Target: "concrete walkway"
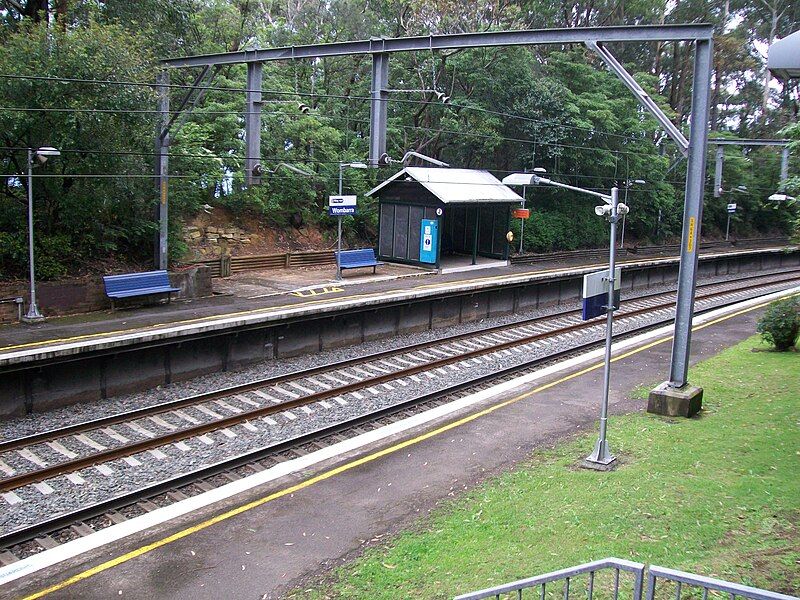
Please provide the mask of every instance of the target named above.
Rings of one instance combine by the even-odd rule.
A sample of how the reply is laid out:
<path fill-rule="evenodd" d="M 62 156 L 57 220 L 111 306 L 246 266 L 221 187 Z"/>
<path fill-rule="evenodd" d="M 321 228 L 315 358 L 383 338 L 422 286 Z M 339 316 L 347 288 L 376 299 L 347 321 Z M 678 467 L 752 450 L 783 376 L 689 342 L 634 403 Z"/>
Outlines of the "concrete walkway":
<path fill-rule="evenodd" d="M 529 457 L 534 450 L 553 444 L 587 428 L 594 430 L 599 409 L 602 368 L 565 380 L 566 372 L 552 377 L 561 383 L 449 430 L 330 475 L 286 495 L 245 510 L 216 524 L 203 521 L 313 477 L 314 472 L 284 479 L 149 532 L 61 564 L 49 570 L 8 585 L 2 592 L 10 598 L 35 592 L 79 574 L 80 579 L 50 594 L 54 598 L 124 598 L 159 599 L 280 598 L 288 589 L 308 589 L 331 568 L 360 554 L 367 546 L 384 543 L 395 532 L 414 523 L 442 502 Z M 631 391 L 643 384 L 655 384 L 665 377 L 672 343 L 665 341 L 615 362 L 611 406 L 612 414 L 643 410 L 644 401 L 631 399 Z M 753 334 L 760 309 L 734 316 L 700 330 L 693 335 L 693 361 L 706 358 Z M 124 561 L 94 574 L 85 571 L 130 552 Z M 153 549 L 145 547 L 177 532 L 187 534 Z M 613 449 L 613 418 L 609 436 Z M 509 398 L 494 398 L 490 406 Z M 338 466 L 354 458 L 339 459 Z M 329 462 L 323 469 L 337 466 Z"/>

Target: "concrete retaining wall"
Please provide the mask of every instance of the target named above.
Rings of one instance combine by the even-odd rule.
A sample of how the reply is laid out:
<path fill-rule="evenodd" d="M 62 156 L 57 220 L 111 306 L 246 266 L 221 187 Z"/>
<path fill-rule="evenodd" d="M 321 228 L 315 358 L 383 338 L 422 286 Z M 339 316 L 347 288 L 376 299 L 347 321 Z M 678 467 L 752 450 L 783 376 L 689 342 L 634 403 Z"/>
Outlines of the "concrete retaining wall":
<path fill-rule="evenodd" d="M 254 362 L 316 352 L 412 332 L 427 330 L 542 307 L 576 302 L 580 296 L 582 276 L 568 275 L 542 281 L 429 298 L 409 303 L 396 302 L 296 321 L 286 321 L 245 328 L 225 330 L 207 336 L 107 351 L 103 354 L 82 356 L 50 364 L 35 364 L 0 375 L 0 417 L 45 410 L 78 402 L 99 399 L 145 389 L 210 372 L 224 371 Z M 701 259 L 700 274 L 707 276 L 800 266 L 800 251 Z M 623 289 L 640 289 L 677 280 L 678 264 L 655 264 L 623 270 Z M 187 283 L 186 293 L 198 293 L 190 288 Z"/>

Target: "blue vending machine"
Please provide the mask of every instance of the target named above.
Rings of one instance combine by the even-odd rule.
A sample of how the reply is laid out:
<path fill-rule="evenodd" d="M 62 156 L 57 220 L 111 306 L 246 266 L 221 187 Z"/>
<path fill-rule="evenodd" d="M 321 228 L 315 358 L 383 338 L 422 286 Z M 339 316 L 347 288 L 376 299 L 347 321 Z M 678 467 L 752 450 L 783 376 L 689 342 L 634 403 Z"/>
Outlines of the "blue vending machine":
<path fill-rule="evenodd" d="M 434 219 L 422 219 L 421 223 L 420 246 L 420 261 L 424 263 L 436 264 L 438 255 L 438 220 Z"/>

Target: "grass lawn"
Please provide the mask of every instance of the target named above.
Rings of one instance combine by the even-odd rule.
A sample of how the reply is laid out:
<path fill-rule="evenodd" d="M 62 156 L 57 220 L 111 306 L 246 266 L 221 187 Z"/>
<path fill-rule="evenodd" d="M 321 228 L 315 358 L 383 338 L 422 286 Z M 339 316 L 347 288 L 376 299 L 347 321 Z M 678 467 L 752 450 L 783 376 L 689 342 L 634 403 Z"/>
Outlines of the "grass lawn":
<path fill-rule="evenodd" d="M 756 336 L 693 368 L 689 379 L 705 389 L 703 416 L 689 420 L 661 418 L 639 413 L 610 419 L 610 444 L 621 460 L 620 468 L 607 474 L 573 468 L 594 442 L 594 434 L 560 444 L 555 450 L 536 453 L 529 462 L 482 485 L 457 500 L 445 503 L 412 530 L 397 535 L 385 547 L 368 550 L 362 558 L 337 570 L 314 590 L 297 591 L 295 597 L 393 598 L 441 598 L 609 556 L 687 570 L 796 595 L 800 592 L 800 353 L 751 352 L 754 347 L 764 348 Z"/>

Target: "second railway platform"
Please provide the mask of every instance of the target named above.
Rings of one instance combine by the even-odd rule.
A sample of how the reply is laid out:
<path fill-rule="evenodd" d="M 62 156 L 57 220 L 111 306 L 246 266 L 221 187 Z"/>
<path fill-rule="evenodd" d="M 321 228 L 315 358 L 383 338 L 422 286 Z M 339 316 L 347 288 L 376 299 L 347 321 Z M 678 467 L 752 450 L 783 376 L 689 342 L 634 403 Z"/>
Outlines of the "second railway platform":
<path fill-rule="evenodd" d="M 429 276 L 394 276 L 351 278 L 344 285 L 322 279 L 313 270 L 306 284 L 292 291 L 257 297 L 220 296 L 171 305 L 55 319 L 39 327 L 15 325 L 0 328 L 0 389 L 6 399 L 0 408 L 0 414 L 19 414 L 78 401 L 102 398 L 184 379 L 214 370 L 226 370 L 255 361 L 324 350 L 403 333 L 447 326 L 537 307 L 572 302 L 579 298 L 582 275 L 602 268 L 603 263 L 564 265 L 561 259 L 551 262 Z M 700 256 L 700 277 L 800 267 L 800 250 L 791 246 L 710 251 Z M 648 257 L 623 260 L 623 288 L 634 289 L 675 282 L 679 262 L 677 257 Z"/>

